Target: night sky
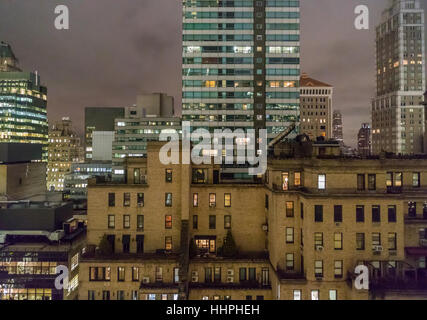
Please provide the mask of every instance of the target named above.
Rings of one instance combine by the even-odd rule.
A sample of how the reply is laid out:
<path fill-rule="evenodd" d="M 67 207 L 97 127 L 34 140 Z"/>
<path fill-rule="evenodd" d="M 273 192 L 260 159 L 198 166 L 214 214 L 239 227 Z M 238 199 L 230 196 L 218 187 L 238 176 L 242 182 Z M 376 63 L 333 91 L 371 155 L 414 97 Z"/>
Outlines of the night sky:
<path fill-rule="evenodd" d="M 181 69 L 181 0 L 1 0 L 0 5 L 0 39 L 11 44 L 24 70 L 38 70 L 43 82 L 48 88 L 48 114 L 50 122 L 69 115 L 78 129 L 83 132 L 84 108 L 88 106 L 125 106 L 135 104 L 138 92 L 165 92 L 174 96 L 180 113 Z M 353 145 L 361 122 L 370 122 L 370 102 L 375 90 L 375 26 L 379 21 L 382 10 L 386 7 L 387 0 L 301 0 L 301 47 L 301 69 L 317 79 L 335 86 L 334 108 L 342 111 L 344 118 L 344 138 L 346 143 Z M 359 31 L 354 28 L 354 8 L 361 3 L 370 7 L 370 31 Z M 70 30 L 57 31 L 54 27 L 54 8 L 61 3 L 70 8 Z"/>

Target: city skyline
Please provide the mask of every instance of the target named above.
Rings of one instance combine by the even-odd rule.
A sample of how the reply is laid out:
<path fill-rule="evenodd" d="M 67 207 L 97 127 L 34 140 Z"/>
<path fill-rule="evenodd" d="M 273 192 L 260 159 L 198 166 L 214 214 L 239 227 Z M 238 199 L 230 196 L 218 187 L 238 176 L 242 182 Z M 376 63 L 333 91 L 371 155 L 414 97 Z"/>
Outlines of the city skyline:
<path fill-rule="evenodd" d="M 78 126 L 79 134 L 83 134 L 84 108 L 90 106 L 126 106 L 134 104 L 134 97 L 141 92 L 165 92 L 174 96 L 179 114 L 181 110 L 181 38 L 182 11 L 180 2 L 148 0 L 140 3 L 132 0 L 124 1 L 119 5 L 112 1 L 103 1 L 102 8 L 95 2 L 82 4 L 80 0 L 68 5 L 70 10 L 70 31 L 59 31 L 54 28 L 54 9 L 58 2 L 53 0 L 38 4 L 28 4 L 22 1 L 0 4 L 0 30 L 8 30 L 7 34 L 0 31 L 0 37 L 11 44 L 20 62 L 20 67 L 27 70 L 36 70 L 43 75 L 43 84 L 49 88 L 48 114 L 51 121 L 55 121 L 64 116 L 70 116 Z M 386 0 L 370 3 L 366 1 L 350 1 L 343 3 L 333 0 L 327 0 L 322 3 L 324 10 L 318 10 L 314 1 L 301 1 L 301 71 L 306 72 L 318 80 L 327 82 L 335 87 L 334 107 L 343 113 L 345 142 L 355 147 L 358 128 L 362 122 L 370 122 L 370 111 L 371 99 L 375 91 L 375 27 L 380 20 L 381 13 L 387 5 Z M 354 28 L 354 8 L 361 3 L 370 7 L 370 31 L 359 31 Z M 17 21 L 22 21 L 19 28 L 13 27 Z M 38 19 L 29 19 L 28 14 L 34 15 Z M 13 11 L 13 15 L 6 14 Z M 96 14 L 96 21 L 92 21 Z"/>

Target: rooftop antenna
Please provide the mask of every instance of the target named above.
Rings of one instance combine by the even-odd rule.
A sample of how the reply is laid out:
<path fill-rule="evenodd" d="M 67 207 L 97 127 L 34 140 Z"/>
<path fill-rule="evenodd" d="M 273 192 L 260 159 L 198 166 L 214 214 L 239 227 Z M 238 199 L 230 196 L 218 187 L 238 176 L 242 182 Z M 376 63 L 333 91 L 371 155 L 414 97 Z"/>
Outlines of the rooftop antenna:
<path fill-rule="evenodd" d="M 35 73 L 36 79 L 36 86 L 38 86 L 38 72 L 36 69 Z"/>

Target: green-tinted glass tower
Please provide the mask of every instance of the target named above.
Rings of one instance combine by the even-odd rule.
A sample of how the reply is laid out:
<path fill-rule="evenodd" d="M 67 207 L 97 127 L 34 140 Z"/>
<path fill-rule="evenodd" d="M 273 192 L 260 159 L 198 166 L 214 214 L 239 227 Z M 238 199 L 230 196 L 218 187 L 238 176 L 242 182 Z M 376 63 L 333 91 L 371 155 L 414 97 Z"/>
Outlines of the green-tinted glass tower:
<path fill-rule="evenodd" d="M 42 145 L 43 151 L 43 160 L 47 161 L 48 128 L 47 115 L 47 91 L 46 87 L 40 85 L 40 76 L 36 73 L 28 72 L 24 72 L 18 68 L 18 62 L 9 44 L 2 42 L 0 44 L 0 143 L 29 143 Z"/>
<path fill-rule="evenodd" d="M 300 36 L 300 1 L 270 0 L 183 0 L 183 65 L 182 69 L 183 91 L 183 120 L 191 121 L 193 129 L 202 127 L 210 130 L 228 128 L 233 129 L 267 128 L 269 140 L 286 129 L 291 123 L 299 121 Z"/>

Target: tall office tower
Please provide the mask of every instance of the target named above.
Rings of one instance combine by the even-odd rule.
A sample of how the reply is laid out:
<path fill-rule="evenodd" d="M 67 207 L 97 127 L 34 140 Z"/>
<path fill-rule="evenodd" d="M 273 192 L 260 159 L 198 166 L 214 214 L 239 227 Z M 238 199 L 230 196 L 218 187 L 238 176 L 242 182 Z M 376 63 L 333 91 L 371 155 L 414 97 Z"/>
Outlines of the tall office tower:
<path fill-rule="evenodd" d="M 125 158 L 147 157 L 147 142 L 152 141 L 159 141 L 159 137 L 162 130 L 175 130 L 179 133 L 182 133 L 181 119 L 174 116 L 174 101 L 173 97 L 159 93 L 145 94 L 137 96 L 137 105 L 125 108 L 125 117 L 115 119 L 115 137 L 112 146 L 113 176 L 114 181 L 123 181 L 125 177 L 125 169 L 124 164 Z"/>
<path fill-rule="evenodd" d="M 360 156 L 364 156 L 365 157 L 370 155 L 371 153 L 371 127 L 369 123 L 363 123 L 358 133 L 358 152 Z"/>
<path fill-rule="evenodd" d="M 425 91 L 424 96 L 424 100 L 423 104 L 424 108 L 424 114 L 425 126 L 427 129 L 427 91 Z M 427 152 L 427 130 L 425 130 L 424 135 L 424 152 Z"/>
<path fill-rule="evenodd" d="M 47 88 L 40 85 L 40 78 L 37 72 L 24 72 L 18 68 L 18 61 L 12 50 L 11 46 L 3 42 L 0 42 L 0 142 L 11 143 L 23 143 L 40 144 L 43 149 L 43 161 L 47 160 L 48 129 L 47 116 Z"/>
<path fill-rule="evenodd" d="M 269 140 L 274 137 L 299 118 L 300 32 L 300 16 L 299 1 L 281 1 L 269 0 L 251 1 L 183 0 L 183 67 L 182 71 L 183 89 L 183 121 L 190 120 L 194 129 L 202 127 L 210 130 L 227 128 L 233 129 L 267 128 Z"/>
<path fill-rule="evenodd" d="M 337 110 L 333 112 L 333 117 L 332 124 L 333 130 L 332 135 L 333 139 L 334 139 L 342 143 L 343 143 L 343 126 L 342 115 L 340 111 L 338 110 Z"/>
<path fill-rule="evenodd" d="M 377 73 L 377 92 L 372 104 L 373 153 L 378 155 L 381 151 L 392 152 L 398 154 L 415 154 L 423 152 L 423 137 L 425 129 L 423 106 L 421 104 L 426 83 L 425 74 L 425 49 L 424 10 L 420 7 L 420 0 L 393 0 L 383 14 L 382 21 L 377 27 L 376 45 Z"/>
<path fill-rule="evenodd" d="M 308 135 L 311 140 L 316 140 L 317 137 L 324 137 L 329 140 L 332 136 L 332 103 L 333 87 L 330 85 L 314 79 L 310 78 L 307 74 L 303 73 L 300 79 L 300 133 L 304 133 Z"/>
<path fill-rule="evenodd" d="M 120 107 L 87 107 L 85 110 L 85 161 L 87 162 L 92 160 L 94 151 L 93 141 L 94 137 L 99 143 L 97 146 L 98 150 L 95 150 L 95 154 L 99 157 L 93 160 L 98 161 L 111 161 L 111 153 L 112 143 L 114 139 L 114 122 L 116 118 L 124 118 L 124 108 Z"/>
<path fill-rule="evenodd" d="M 49 132 L 48 164 L 47 177 L 47 189 L 54 191 L 62 191 L 64 188 L 64 176 L 71 171 L 71 164 L 83 162 L 83 150 L 80 144 L 80 139 L 72 127 L 72 122 L 68 117 L 64 117 L 61 121 L 53 125 Z"/>

